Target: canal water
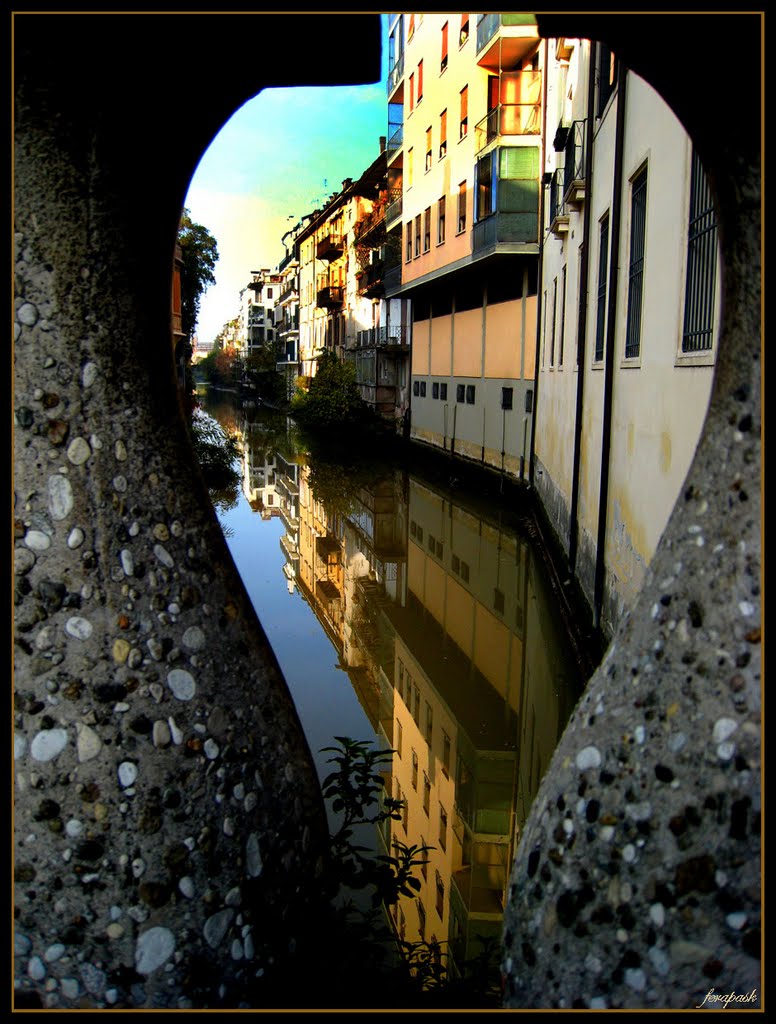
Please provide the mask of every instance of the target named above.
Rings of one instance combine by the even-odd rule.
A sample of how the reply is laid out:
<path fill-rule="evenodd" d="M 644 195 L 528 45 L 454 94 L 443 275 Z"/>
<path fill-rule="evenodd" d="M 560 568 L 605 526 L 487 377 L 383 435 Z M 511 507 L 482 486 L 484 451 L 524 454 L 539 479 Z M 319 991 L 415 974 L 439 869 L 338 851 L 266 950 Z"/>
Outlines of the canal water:
<path fill-rule="evenodd" d="M 500 939 L 511 864 L 532 799 L 584 685 L 534 542 L 506 517 L 471 494 L 443 489 L 402 466 L 357 468 L 306 458 L 291 421 L 274 411 L 243 405 L 228 394 L 212 391 L 201 397 L 204 410 L 239 440 L 242 453 L 240 490 L 215 505 L 229 548 L 289 686 L 322 780 L 332 767 L 323 751 L 343 736 L 395 751 L 384 775 L 387 794 L 403 802 L 400 819 L 369 827 L 366 843 L 379 853 L 390 853 L 395 842 L 430 847 L 415 898 L 404 895 L 390 911 L 396 934 L 408 943 L 440 943 L 451 976 L 461 976 L 487 945 Z"/>

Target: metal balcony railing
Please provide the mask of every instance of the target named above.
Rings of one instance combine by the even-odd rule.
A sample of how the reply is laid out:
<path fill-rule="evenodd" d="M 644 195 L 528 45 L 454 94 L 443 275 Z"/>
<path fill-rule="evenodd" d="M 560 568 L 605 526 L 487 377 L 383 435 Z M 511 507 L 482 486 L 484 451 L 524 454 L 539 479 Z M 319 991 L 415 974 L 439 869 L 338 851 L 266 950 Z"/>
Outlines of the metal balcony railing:
<path fill-rule="evenodd" d="M 564 203 L 564 168 L 558 168 L 553 172 L 549 186 L 549 201 L 548 206 L 550 227 L 554 224 L 558 218 L 562 216 L 565 212 Z"/>
<path fill-rule="evenodd" d="M 316 252 L 318 259 L 334 260 L 343 254 L 343 240 L 341 235 L 337 233 L 330 233 L 318 241 Z"/>
<path fill-rule="evenodd" d="M 392 68 L 389 70 L 387 84 L 387 94 L 389 95 L 393 92 L 403 76 L 404 72 L 404 54 L 402 53 Z"/>
<path fill-rule="evenodd" d="M 319 289 L 317 293 L 317 303 L 318 307 L 332 309 L 341 307 L 343 303 L 343 288 L 340 286 L 326 286 Z"/>
<path fill-rule="evenodd" d="M 577 194 L 573 196 L 569 195 L 576 183 L 583 182 L 585 177 L 585 120 L 576 120 L 570 126 L 565 145 L 565 160 L 563 190 L 564 200 L 576 201 L 580 198 Z"/>
<path fill-rule="evenodd" d="M 478 54 L 489 42 L 500 28 L 521 25 L 535 25 L 536 21 L 532 14 L 520 13 L 509 14 L 490 13 L 478 15 L 476 43 Z"/>
<path fill-rule="evenodd" d="M 389 201 L 385 211 L 385 218 L 386 228 L 395 221 L 401 217 L 403 205 L 402 192 L 402 187 L 388 189 L 388 195 Z"/>
<path fill-rule="evenodd" d="M 381 244 L 379 237 L 383 232 L 379 229 L 384 228 L 386 213 L 386 197 L 382 196 L 376 203 L 372 211 L 360 219 L 354 226 L 354 237 L 356 241 L 365 244 L 369 244 L 370 235 L 373 237 L 373 248 Z"/>
<path fill-rule="evenodd" d="M 515 136 L 538 135 L 541 130 L 541 104 L 533 103 L 501 104 L 489 112 L 475 127 L 475 152 L 479 152 L 489 144 L 501 136 Z"/>
<path fill-rule="evenodd" d="M 403 124 L 397 127 L 389 137 L 386 144 L 386 154 L 389 157 L 396 152 L 401 149 L 403 142 Z"/>

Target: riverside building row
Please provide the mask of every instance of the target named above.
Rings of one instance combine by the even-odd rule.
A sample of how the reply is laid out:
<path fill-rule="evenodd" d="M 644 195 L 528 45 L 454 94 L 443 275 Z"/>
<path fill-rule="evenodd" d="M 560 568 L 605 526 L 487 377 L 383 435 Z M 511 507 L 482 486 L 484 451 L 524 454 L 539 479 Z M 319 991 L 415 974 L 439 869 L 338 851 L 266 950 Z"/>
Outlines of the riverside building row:
<path fill-rule="evenodd" d="M 375 163 L 285 235 L 286 256 L 278 268 L 285 303 L 275 304 L 275 330 L 286 342 L 285 363 L 304 384 L 314 375 L 316 358 L 325 348 L 354 363 L 363 398 L 402 427 L 410 439 L 533 486 L 591 609 L 593 624 L 610 634 L 638 591 L 692 459 L 708 404 L 716 355 L 721 283 L 714 208 L 698 154 L 675 115 L 655 91 L 602 44 L 583 39 L 539 39 L 532 14 L 400 14 L 390 15 L 387 93 L 388 130 Z"/>

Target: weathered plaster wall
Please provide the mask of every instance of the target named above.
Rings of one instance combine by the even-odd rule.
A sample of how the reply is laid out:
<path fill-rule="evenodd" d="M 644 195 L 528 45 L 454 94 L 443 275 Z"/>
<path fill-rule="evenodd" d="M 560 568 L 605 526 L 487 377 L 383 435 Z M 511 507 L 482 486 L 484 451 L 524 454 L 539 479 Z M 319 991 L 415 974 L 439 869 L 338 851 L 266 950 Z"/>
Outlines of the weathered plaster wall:
<path fill-rule="evenodd" d="M 335 17 L 68 16 L 16 15 L 15 203 L 16 275 L 14 412 L 15 652 L 15 964 L 17 1008 L 261 1006 L 314 925 L 326 822 L 315 771 L 290 695 L 237 574 L 197 473 L 177 405 L 169 331 L 174 241 L 188 181 L 202 152 L 234 110 L 266 84 L 293 84 L 291 71 L 277 76 L 271 54 L 281 39 L 295 40 L 294 70 L 317 82 L 332 81 L 331 48 L 343 45 Z M 350 82 L 379 76 L 377 18 L 349 18 L 359 49 L 346 66 Z M 234 38 L 254 38 L 251 61 L 232 60 Z M 207 54 L 207 69 L 194 67 L 191 54 Z"/>
<path fill-rule="evenodd" d="M 564 734 L 528 820 L 513 870 L 504 937 L 505 1006 L 511 1007 L 695 1007 L 712 991 L 761 997 L 760 695 L 761 691 L 760 316 L 759 18 L 735 18 L 747 74 L 738 94 L 748 97 L 743 118 L 703 99 L 701 82 L 679 63 L 664 61 L 660 34 L 668 30 L 677 54 L 733 26 L 715 17 L 643 19 L 636 34 L 629 29 L 630 18 L 539 17 L 543 34 L 605 38 L 616 52 L 665 96 L 697 143 L 719 201 L 725 282 L 719 358 L 709 413 L 695 459 L 636 602 L 591 681 Z M 730 135 L 715 130 L 722 123 L 733 126 Z"/>

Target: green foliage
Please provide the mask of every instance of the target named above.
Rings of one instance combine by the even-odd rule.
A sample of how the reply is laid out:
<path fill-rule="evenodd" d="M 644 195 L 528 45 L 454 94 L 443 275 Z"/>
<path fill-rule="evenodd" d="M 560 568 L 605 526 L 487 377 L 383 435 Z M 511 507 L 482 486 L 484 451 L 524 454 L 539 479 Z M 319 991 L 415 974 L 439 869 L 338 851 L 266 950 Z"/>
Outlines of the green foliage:
<path fill-rule="evenodd" d="M 292 413 L 303 426 L 316 430 L 341 432 L 362 424 L 368 419 L 371 411 L 361 398 L 355 375 L 355 366 L 351 363 L 341 362 L 332 352 L 324 351 L 318 361 L 317 371 L 310 383 L 308 391 L 298 390 L 292 400 Z"/>
<path fill-rule="evenodd" d="M 216 240 L 204 226 L 192 221 L 189 211 L 183 208 L 178 233 L 178 239 L 182 255 L 181 280 L 181 303 L 182 331 L 190 337 L 196 329 L 202 295 L 209 285 L 215 283 L 214 267 L 219 258 Z"/>
<path fill-rule="evenodd" d="M 200 410 L 194 410 L 191 421 L 191 433 L 194 449 L 213 503 L 216 508 L 225 511 L 236 506 L 241 476 L 234 464 L 240 456 L 239 444 L 236 438 L 226 433 L 216 421 Z"/>
<path fill-rule="evenodd" d="M 244 370 L 247 381 L 255 386 L 257 396 L 271 403 L 286 403 L 286 385 L 284 375 L 277 370 L 277 363 L 279 356 L 279 346 L 275 344 L 267 344 L 258 350 L 250 353 L 244 361 Z"/>
<path fill-rule="evenodd" d="M 230 387 L 235 387 L 240 383 L 242 376 L 242 363 L 234 350 L 214 349 L 197 364 L 198 373 L 204 381 L 215 386 Z"/>

